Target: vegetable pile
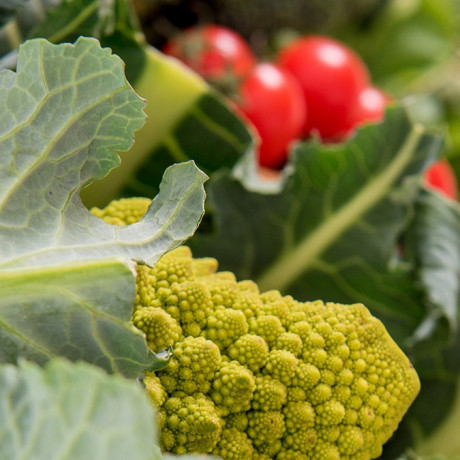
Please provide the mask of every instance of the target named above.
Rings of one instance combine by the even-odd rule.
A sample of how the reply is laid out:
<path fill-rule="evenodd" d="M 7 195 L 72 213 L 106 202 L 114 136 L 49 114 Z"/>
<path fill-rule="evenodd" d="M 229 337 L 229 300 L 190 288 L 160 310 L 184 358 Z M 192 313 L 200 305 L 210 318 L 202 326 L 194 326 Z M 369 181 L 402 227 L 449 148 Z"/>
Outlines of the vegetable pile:
<path fill-rule="evenodd" d="M 234 57 L 225 58 L 212 48 L 195 70 L 160 50 L 167 40 L 155 42 L 128 0 L 53 2 L 13 0 L 0 9 L 0 199 L 0 458 L 11 460 L 160 460 L 174 456 L 269 459 L 305 459 L 457 460 L 460 450 L 458 431 L 460 412 L 460 206 L 455 200 L 457 185 L 445 155 L 458 145 L 401 88 L 402 71 L 389 80 L 382 79 L 382 62 L 366 51 L 367 35 L 375 37 L 372 23 L 360 30 L 365 43 L 347 35 L 357 52 L 324 31 L 305 30 L 273 38 L 273 53 L 261 53 L 260 33 L 243 38 L 227 27 L 226 39 L 247 50 L 243 65 Z M 377 84 L 393 96 L 391 102 L 376 99 L 375 119 L 330 135 L 312 127 L 316 107 L 310 94 L 310 109 L 301 81 L 307 70 L 322 68 L 316 53 L 326 42 L 359 59 L 364 93 L 376 96 Z M 410 51 L 394 40 L 405 31 L 423 30 L 426 40 L 416 56 L 434 59 L 433 46 L 447 42 L 450 0 L 423 0 L 412 3 L 401 23 L 392 1 L 384 8 L 391 51 L 406 57 L 397 64 L 405 69 Z M 314 40 L 311 64 L 297 76 L 282 63 L 283 52 Z M 282 152 L 275 162 L 260 165 L 264 140 L 257 116 L 277 138 L 265 145 Z M 417 83 L 431 101 L 446 95 L 428 84 L 428 75 Z M 153 19 L 156 33 L 176 34 L 164 19 Z M 446 37 L 438 37 L 424 19 L 434 10 L 432 19 Z M 205 41 L 216 40 L 223 28 L 205 20 L 212 28 Z M 330 109 L 323 119 L 333 124 L 339 120 L 339 109 Z M 343 109 L 359 118 L 356 99 Z M 249 101 L 264 110 L 251 116 Z M 268 171 L 275 179 L 269 181 L 260 173 Z M 374 41 L 381 54 L 387 45 Z M 318 108 L 325 109 L 327 93 Z"/>
<path fill-rule="evenodd" d="M 256 284 L 250 281 L 237 281 L 232 272 L 218 272 L 216 259 L 194 259 L 189 249 L 183 245 L 162 257 L 154 267 L 138 266 L 137 287 L 133 324 L 145 333 L 149 347 L 156 352 L 173 346 L 174 354 L 167 368 L 156 373 L 147 373 L 144 380 L 146 388 L 159 412 L 161 446 L 165 451 L 180 454 L 189 452 L 211 453 L 226 460 L 241 460 L 251 458 L 304 459 L 369 459 L 379 457 L 384 443 L 389 439 L 418 393 L 420 385 L 417 375 L 407 358 L 388 334 L 381 322 L 372 316 L 362 304 L 344 305 L 321 302 L 299 302 L 275 290 L 260 292 Z M 150 202 L 136 198 L 112 203 L 104 210 L 94 209 L 93 213 L 107 221 L 124 225 L 140 219 Z"/>

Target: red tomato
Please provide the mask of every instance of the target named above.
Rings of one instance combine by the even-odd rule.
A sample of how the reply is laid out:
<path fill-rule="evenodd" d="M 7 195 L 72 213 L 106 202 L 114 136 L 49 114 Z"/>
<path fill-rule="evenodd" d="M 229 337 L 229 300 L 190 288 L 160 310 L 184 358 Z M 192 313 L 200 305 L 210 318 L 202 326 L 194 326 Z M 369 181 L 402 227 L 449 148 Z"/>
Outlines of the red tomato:
<path fill-rule="evenodd" d="M 350 115 L 349 122 L 350 129 L 355 128 L 365 122 L 378 122 L 383 120 L 386 106 L 391 101 L 390 97 L 377 87 L 372 86 L 368 86 L 361 91 Z"/>
<path fill-rule="evenodd" d="M 348 122 L 351 112 L 363 88 L 369 86 L 369 74 L 366 66 L 357 54 L 343 44 L 333 39 L 322 36 L 305 36 L 289 44 L 281 50 L 278 59 L 279 64 L 290 71 L 301 84 L 309 114 L 304 130 L 307 135 L 316 132 L 323 140 L 330 141 L 340 140 L 348 131 Z"/>
<path fill-rule="evenodd" d="M 434 188 L 449 198 L 457 200 L 458 196 L 458 186 L 456 176 L 452 168 L 446 159 L 441 159 L 432 165 L 425 173 L 425 179 L 428 185 Z"/>
<path fill-rule="evenodd" d="M 239 88 L 239 96 L 234 101 L 237 107 L 254 126 L 260 137 L 259 160 L 259 165 L 270 168 L 279 168 L 285 163 L 289 144 L 300 135 L 307 116 L 307 111 L 299 84 L 290 73 L 271 63 L 258 63 Z"/>
<path fill-rule="evenodd" d="M 183 31 L 176 37 L 172 39 L 164 46 L 162 51 L 167 54 L 176 57 L 207 80 L 217 80 L 229 75 L 239 77 L 245 76 L 256 63 L 256 58 L 246 41 L 239 35 L 230 29 L 217 25 L 211 24 L 189 28 Z"/>

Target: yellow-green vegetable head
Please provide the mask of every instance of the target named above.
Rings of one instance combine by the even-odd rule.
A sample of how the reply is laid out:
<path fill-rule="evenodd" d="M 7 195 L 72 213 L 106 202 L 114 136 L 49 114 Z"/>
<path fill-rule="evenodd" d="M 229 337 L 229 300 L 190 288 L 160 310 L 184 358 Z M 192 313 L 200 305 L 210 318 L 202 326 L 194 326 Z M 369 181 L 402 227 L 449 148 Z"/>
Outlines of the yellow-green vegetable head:
<path fill-rule="evenodd" d="M 362 304 L 344 305 L 319 301 L 299 302 L 276 291 L 260 292 L 252 281 L 237 281 L 233 273 L 217 271 L 217 260 L 210 258 L 194 259 L 189 248 L 182 246 L 163 256 L 153 268 L 138 264 L 136 304 L 132 323 L 145 333 L 148 345 L 157 352 L 171 345 L 176 352 L 165 370 L 146 374 L 146 390 L 159 411 L 160 439 L 163 450 L 177 454 L 192 453 L 212 454 L 227 460 L 267 458 L 325 460 L 365 460 L 379 457 L 384 443 L 389 439 L 420 390 L 420 381 L 410 362 L 379 321 Z M 114 224 L 127 224 L 142 217 L 150 200 L 134 199 L 115 202 L 104 210 L 92 210 L 95 214 Z"/>

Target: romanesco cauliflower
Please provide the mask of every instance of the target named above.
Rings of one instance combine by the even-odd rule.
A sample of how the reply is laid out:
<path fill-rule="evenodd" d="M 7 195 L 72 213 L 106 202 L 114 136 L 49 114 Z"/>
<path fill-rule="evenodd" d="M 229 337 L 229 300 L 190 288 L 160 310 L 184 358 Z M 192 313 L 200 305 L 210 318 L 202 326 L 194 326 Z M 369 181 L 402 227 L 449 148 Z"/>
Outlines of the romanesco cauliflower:
<path fill-rule="evenodd" d="M 138 266 L 137 286 L 133 324 L 145 333 L 147 342 L 155 352 L 172 345 L 175 354 L 165 370 L 145 373 L 145 389 L 158 409 L 161 448 L 165 451 L 180 454 L 187 452 L 212 454 L 227 460 L 304 460 L 365 460 L 377 458 L 420 389 L 419 379 L 409 361 L 378 320 L 361 304 L 343 305 L 319 301 L 299 302 L 274 290 L 261 294 L 253 281 L 237 281 L 233 273 L 217 271 L 217 261 L 211 258 L 194 259 L 189 248 L 182 246 L 163 256 L 154 267 Z M 111 203 L 105 210 L 92 210 L 95 214 L 115 225 L 129 224 L 141 218 L 149 202 L 144 199 L 131 199 Z"/>

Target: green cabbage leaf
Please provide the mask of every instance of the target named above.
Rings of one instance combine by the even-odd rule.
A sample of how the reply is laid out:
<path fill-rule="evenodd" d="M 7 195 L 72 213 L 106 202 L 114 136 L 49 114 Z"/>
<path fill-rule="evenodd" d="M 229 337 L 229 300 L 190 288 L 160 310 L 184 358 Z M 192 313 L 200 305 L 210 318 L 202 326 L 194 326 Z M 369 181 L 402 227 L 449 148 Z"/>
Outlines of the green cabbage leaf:
<path fill-rule="evenodd" d="M 84 460 L 88 459 L 111 460 L 160 460 L 162 456 L 156 444 L 157 434 L 153 407 L 147 399 L 139 383 L 114 375 L 109 375 L 101 369 L 83 362 L 74 364 L 62 359 L 51 360 L 42 370 L 37 364 L 21 361 L 18 366 L 0 364 L 0 458 L 11 460 L 29 459 L 40 460 Z"/>
<path fill-rule="evenodd" d="M 132 226 L 120 227 L 106 224 L 91 214 L 81 201 L 79 194 L 83 187 L 104 176 L 121 161 L 117 152 L 129 149 L 133 142 L 134 133 L 145 122 L 144 103 L 135 93 L 125 78 L 122 61 L 92 38 L 81 38 L 74 44 L 53 45 L 43 39 L 30 40 L 20 47 L 17 71 L 4 70 L 0 74 L 0 101 L 3 108 L 0 124 L 0 361 L 14 363 L 20 356 L 42 363 L 57 356 L 94 363 L 109 371 L 134 376 L 147 367 L 161 367 L 167 363 L 167 356 L 157 356 L 147 348 L 144 338 L 130 323 L 135 293 L 135 261 L 152 264 L 164 253 L 190 237 L 200 221 L 203 211 L 205 175 L 190 161 L 166 170 L 159 192 L 142 221 Z"/>

